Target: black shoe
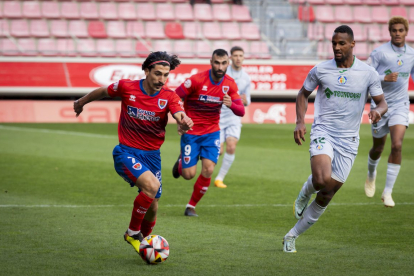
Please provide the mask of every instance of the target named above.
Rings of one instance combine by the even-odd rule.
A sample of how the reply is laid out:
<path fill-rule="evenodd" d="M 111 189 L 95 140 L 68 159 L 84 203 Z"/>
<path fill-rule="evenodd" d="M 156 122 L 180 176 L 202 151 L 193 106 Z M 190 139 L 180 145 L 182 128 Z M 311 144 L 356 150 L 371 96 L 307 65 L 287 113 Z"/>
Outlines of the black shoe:
<path fill-rule="evenodd" d="M 195 208 L 193 208 L 187 207 L 184 214 L 185 216 L 189 216 L 198 217 L 197 213 L 195 212 Z"/>
<path fill-rule="evenodd" d="M 180 153 L 179 157 L 175 163 L 172 170 L 172 174 L 174 178 L 178 179 L 180 176 L 178 169 L 179 163 L 180 157 L 181 159 L 181 155 Z"/>

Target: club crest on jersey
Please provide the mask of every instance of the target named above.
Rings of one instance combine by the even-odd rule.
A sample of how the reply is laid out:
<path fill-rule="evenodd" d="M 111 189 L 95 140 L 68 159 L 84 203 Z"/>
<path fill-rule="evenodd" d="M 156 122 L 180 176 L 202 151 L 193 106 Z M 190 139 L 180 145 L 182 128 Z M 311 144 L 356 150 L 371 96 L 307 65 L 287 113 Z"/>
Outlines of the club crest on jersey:
<path fill-rule="evenodd" d="M 130 95 L 130 96 L 129 100 L 132 101 L 134 101 L 135 103 L 136 97 L 135 95 Z"/>
<path fill-rule="evenodd" d="M 191 157 L 189 156 L 185 156 L 183 157 L 184 161 L 185 164 L 189 164 L 189 163 L 191 159 Z"/>
<path fill-rule="evenodd" d="M 222 89 L 223 93 L 226 94 L 229 90 L 229 86 L 223 86 Z"/>
<path fill-rule="evenodd" d="M 342 85 L 346 84 L 347 80 L 348 79 L 344 76 L 339 76 L 338 81 L 339 84 Z"/>
<path fill-rule="evenodd" d="M 402 59 L 398 59 L 397 61 L 397 65 L 400 66 L 402 66 L 404 63 Z"/>
<path fill-rule="evenodd" d="M 319 144 L 317 144 L 316 147 L 317 150 L 322 150 L 323 149 L 323 145 Z"/>
<path fill-rule="evenodd" d="M 158 105 L 160 109 L 164 109 L 166 106 L 168 102 L 168 100 L 162 99 L 158 99 Z"/>
<path fill-rule="evenodd" d="M 188 79 L 184 82 L 184 86 L 187 88 L 190 88 L 191 87 L 191 83 L 192 84 L 190 79 Z"/>
<path fill-rule="evenodd" d="M 133 169 L 137 170 L 141 170 L 142 168 L 141 162 L 140 164 L 139 162 L 137 163 L 132 166 L 133 168 Z"/>

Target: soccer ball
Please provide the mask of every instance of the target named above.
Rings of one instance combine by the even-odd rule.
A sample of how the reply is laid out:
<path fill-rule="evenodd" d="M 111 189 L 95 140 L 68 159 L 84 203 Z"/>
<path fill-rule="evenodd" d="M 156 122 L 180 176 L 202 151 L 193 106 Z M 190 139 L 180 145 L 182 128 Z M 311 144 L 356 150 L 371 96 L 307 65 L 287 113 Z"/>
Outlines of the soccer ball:
<path fill-rule="evenodd" d="M 166 239 L 161 236 L 157 235 L 150 235 L 143 239 L 140 245 L 139 253 L 142 259 L 149 264 L 157 264 L 163 262 L 168 258 L 169 254 L 169 245 Z"/>

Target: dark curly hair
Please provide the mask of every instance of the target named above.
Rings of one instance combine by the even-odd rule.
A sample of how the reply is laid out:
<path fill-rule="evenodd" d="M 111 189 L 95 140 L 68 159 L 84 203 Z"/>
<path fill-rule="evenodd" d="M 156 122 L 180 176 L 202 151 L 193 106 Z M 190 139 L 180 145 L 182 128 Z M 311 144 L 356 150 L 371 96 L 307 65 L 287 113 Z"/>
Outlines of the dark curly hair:
<path fill-rule="evenodd" d="M 170 70 L 173 70 L 178 67 L 181 63 L 181 62 L 176 55 L 169 55 L 167 52 L 163 51 L 158 51 L 156 52 L 152 52 L 146 59 L 142 65 L 142 70 L 148 69 L 150 70 L 156 66 L 157 64 L 170 67 Z M 158 61 L 167 61 L 165 62 L 161 62 L 157 63 L 153 63 Z"/>
<path fill-rule="evenodd" d="M 353 42 L 354 38 L 353 30 L 349 27 L 350 26 L 345 25 L 342 25 L 338 27 L 334 30 L 334 33 L 347 33 L 350 38 Z"/>

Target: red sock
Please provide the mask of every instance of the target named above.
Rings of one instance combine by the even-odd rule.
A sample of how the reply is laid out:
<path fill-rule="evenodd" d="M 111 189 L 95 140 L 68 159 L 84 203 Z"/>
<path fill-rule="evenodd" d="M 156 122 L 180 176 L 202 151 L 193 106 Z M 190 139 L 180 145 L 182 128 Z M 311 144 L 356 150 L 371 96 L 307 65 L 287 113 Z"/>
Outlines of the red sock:
<path fill-rule="evenodd" d="M 148 221 L 144 219 L 141 224 L 141 232 L 144 237 L 146 237 L 151 234 L 152 231 L 156 223 L 156 217 L 155 220 L 152 222 Z"/>
<path fill-rule="evenodd" d="M 182 174 L 182 165 L 181 156 L 179 160 L 178 171 L 181 176 Z"/>
<path fill-rule="evenodd" d="M 135 231 L 139 231 L 140 229 L 141 224 L 146 213 L 151 204 L 154 199 L 149 197 L 145 194 L 142 192 L 140 192 L 134 201 L 134 205 L 130 222 L 129 229 Z"/>
<path fill-rule="evenodd" d="M 206 192 L 210 184 L 211 178 L 206 178 L 200 174 L 194 186 L 194 189 L 191 198 L 189 202 L 189 205 L 191 205 L 195 207 L 196 205 L 200 200 Z"/>

